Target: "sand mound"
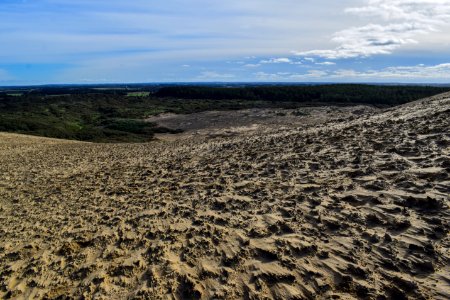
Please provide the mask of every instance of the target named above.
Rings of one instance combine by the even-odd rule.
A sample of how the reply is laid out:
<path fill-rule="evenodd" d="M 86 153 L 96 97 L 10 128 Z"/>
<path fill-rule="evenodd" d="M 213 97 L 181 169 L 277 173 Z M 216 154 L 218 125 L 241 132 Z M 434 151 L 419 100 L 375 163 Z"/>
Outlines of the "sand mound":
<path fill-rule="evenodd" d="M 448 299 L 450 295 L 449 241 L 450 145 L 450 95 L 443 95 L 378 113 L 334 120 L 306 128 L 273 129 L 248 135 L 198 141 L 190 139 L 171 142 L 131 145 L 104 145 L 61 141 L 0 133 L 0 298 L 85 298 L 108 299 L 139 298 L 198 299 L 354 299 Z"/>

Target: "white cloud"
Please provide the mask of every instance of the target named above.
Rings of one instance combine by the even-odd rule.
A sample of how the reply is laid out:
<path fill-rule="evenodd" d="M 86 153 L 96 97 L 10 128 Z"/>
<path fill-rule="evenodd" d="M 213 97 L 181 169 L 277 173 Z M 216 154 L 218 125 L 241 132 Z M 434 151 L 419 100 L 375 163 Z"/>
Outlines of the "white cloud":
<path fill-rule="evenodd" d="M 417 42 L 411 38 L 420 33 L 425 33 L 430 29 L 425 26 L 418 24 L 401 23 L 403 24 L 395 24 L 385 25 L 371 24 L 361 27 L 356 27 L 341 31 L 335 34 L 333 40 L 341 45 L 334 50 L 315 50 L 296 53 L 301 56 L 310 55 L 322 57 L 329 59 L 349 58 L 358 57 L 366 57 L 379 54 L 388 54 L 402 45 Z"/>
<path fill-rule="evenodd" d="M 297 61 L 290 58 L 283 57 L 281 58 L 274 58 L 263 60 L 260 61 L 258 65 L 257 63 L 258 66 L 262 64 L 284 64 L 297 65 L 301 65 L 302 63 L 301 61 Z M 251 63 L 250 65 L 252 65 Z"/>
<path fill-rule="evenodd" d="M 253 75 L 260 80 L 273 81 L 313 81 L 322 82 L 326 81 L 335 82 L 366 82 L 370 81 L 377 82 L 387 82 L 391 81 L 402 82 L 448 82 L 450 79 L 450 63 L 441 64 L 428 66 L 423 64 L 412 66 L 403 66 L 389 67 L 378 70 L 361 71 L 350 69 L 341 69 L 333 71 L 327 70 L 310 70 L 306 73 L 291 73 L 285 72 L 272 73 L 258 72 Z"/>
<path fill-rule="evenodd" d="M 245 64 L 244 67 L 251 68 L 255 68 L 261 66 L 261 64 Z"/>
<path fill-rule="evenodd" d="M 274 73 L 258 72 L 253 74 L 257 79 L 267 81 L 299 81 L 303 80 L 310 81 L 315 81 L 319 79 L 324 78 L 329 74 L 327 71 L 319 70 L 310 70 L 304 74 L 299 73 L 281 72 Z"/>
<path fill-rule="evenodd" d="M 267 81 L 272 81 L 281 80 L 283 77 L 279 75 L 281 74 L 272 73 L 262 72 L 258 72 L 253 74 L 258 80 Z"/>
<path fill-rule="evenodd" d="M 309 72 L 308 70 L 307 76 L 310 77 L 318 78 L 320 77 L 324 77 L 328 75 L 328 72 L 327 71 L 317 70 L 310 70 Z"/>
<path fill-rule="evenodd" d="M 450 0 L 366 0 L 367 6 L 346 9 L 347 12 L 359 15 L 365 17 L 380 17 L 385 21 L 392 22 L 387 24 L 380 22 L 377 25 L 372 23 L 364 26 L 350 28 L 338 32 L 333 35 L 332 41 L 340 45 L 334 49 L 303 51 L 295 53 L 300 56 L 316 56 L 331 59 L 336 59 L 362 57 L 366 57 L 381 54 L 389 54 L 403 45 L 417 43 L 416 37 L 423 34 L 434 32 L 439 30 L 440 26 L 450 24 Z"/>
<path fill-rule="evenodd" d="M 287 63 L 292 63 L 292 60 L 288 58 L 270 58 L 272 59 L 264 60 L 260 61 L 261 64 L 270 64 Z"/>
<path fill-rule="evenodd" d="M 428 66 L 422 64 L 414 66 L 402 66 L 390 67 L 380 70 L 361 71 L 349 70 L 338 70 L 333 73 L 331 77 L 346 78 L 354 78 L 377 79 L 399 79 L 403 81 L 427 79 L 440 80 L 450 79 L 450 63 L 445 63 L 436 65 Z"/>
<path fill-rule="evenodd" d="M 229 80 L 234 78 L 235 76 L 232 74 L 225 74 L 213 71 L 205 71 L 201 73 L 197 78 L 203 80 Z"/>
<path fill-rule="evenodd" d="M 368 0 L 368 5 L 361 7 L 355 7 L 346 9 L 346 12 L 364 16 L 379 16 L 386 20 L 406 20 L 411 22 L 415 22 L 423 24 L 440 24 L 447 23 L 450 18 L 450 2 L 447 0 Z"/>
<path fill-rule="evenodd" d="M 317 65 L 323 65 L 327 66 L 336 65 L 336 63 L 328 61 L 323 62 L 317 63 L 315 64 Z"/>

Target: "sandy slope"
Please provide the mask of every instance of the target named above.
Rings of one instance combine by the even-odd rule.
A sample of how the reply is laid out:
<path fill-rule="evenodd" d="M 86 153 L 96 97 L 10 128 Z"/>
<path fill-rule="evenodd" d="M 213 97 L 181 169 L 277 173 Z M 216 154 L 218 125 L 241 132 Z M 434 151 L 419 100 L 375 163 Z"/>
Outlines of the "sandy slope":
<path fill-rule="evenodd" d="M 166 139 L 182 138 L 191 137 L 195 135 L 197 139 L 203 136 L 210 138 L 240 135 L 247 133 L 252 133 L 262 130 L 279 128 L 284 126 L 297 127 L 317 125 L 333 119 L 338 119 L 351 116 L 352 115 L 369 114 L 377 111 L 379 109 L 369 106 L 358 105 L 360 106 L 336 106 L 306 107 L 294 109 L 258 108 L 233 111 L 210 111 L 188 114 L 164 114 L 148 118 L 147 121 L 157 123 L 159 126 L 174 129 L 182 129 L 184 132 L 180 134 L 158 134 L 159 137 L 163 136 Z"/>
<path fill-rule="evenodd" d="M 450 94 L 381 112 L 304 128 L 265 129 L 249 135 L 198 141 L 192 139 L 170 142 L 135 145 L 102 145 L 70 142 L 0 133 L 0 298 L 72 298 L 121 299 L 126 298 L 213 299 L 350 299 L 357 298 L 380 299 L 448 299 L 450 295 L 449 240 Z"/>

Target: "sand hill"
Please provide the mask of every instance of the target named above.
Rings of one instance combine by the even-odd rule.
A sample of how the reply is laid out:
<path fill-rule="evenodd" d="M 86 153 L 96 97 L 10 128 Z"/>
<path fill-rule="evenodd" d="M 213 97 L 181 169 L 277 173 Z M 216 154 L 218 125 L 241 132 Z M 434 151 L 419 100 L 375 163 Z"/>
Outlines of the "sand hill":
<path fill-rule="evenodd" d="M 379 112 L 372 112 L 344 118 L 326 120 L 313 126 L 267 127 L 244 134 L 206 139 L 185 138 L 180 140 L 142 144 L 91 144 L 0 133 L 0 298 L 33 299 L 284 299 L 450 299 L 450 241 L 448 235 L 450 216 L 449 205 L 450 183 L 450 95 L 446 94 Z"/>

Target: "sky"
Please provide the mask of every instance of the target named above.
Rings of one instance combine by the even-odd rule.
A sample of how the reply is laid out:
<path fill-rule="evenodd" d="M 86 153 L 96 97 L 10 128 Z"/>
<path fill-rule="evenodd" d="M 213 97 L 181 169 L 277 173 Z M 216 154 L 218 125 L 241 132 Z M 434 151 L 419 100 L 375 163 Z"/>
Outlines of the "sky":
<path fill-rule="evenodd" d="M 0 0 L 0 85 L 65 84 L 172 82 L 387 82 L 418 83 L 450 83 L 450 0 L 201 0 L 16 0 Z"/>

